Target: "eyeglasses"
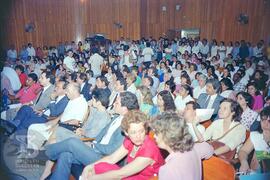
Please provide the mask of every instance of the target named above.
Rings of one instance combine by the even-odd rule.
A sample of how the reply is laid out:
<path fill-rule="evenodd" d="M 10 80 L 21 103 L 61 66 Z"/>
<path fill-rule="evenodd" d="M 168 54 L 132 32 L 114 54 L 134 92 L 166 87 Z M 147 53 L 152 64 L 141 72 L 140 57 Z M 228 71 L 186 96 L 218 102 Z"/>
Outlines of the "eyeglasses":
<path fill-rule="evenodd" d="M 270 121 L 270 116 L 263 116 L 261 119 L 261 121 L 266 121 L 264 120 Z"/>

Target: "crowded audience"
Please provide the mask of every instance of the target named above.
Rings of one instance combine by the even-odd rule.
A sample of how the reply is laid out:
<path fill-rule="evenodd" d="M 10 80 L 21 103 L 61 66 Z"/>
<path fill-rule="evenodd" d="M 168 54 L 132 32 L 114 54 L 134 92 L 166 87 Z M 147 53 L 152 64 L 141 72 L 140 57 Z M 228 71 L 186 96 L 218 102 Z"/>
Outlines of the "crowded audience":
<path fill-rule="evenodd" d="M 262 39 L 255 45 L 245 41 L 227 42 L 195 38 L 176 38 L 172 40 L 162 37 L 157 40 L 152 38 L 136 40 L 122 39 L 118 41 L 103 41 L 87 39 L 83 42 L 61 42 L 57 45 L 38 47 L 30 43 L 17 50 L 13 44 L 7 51 L 7 57 L 1 73 L 1 127 L 5 129 L 14 147 L 9 154 L 15 156 L 28 157 L 32 150 L 45 152 L 47 163 L 39 179 L 68 179 L 71 175 L 77 179 L 149 179 L 157 177 L 162 180 L 186 179 L 195 180 L 204 178 L 202 162 L 214 156 L 232 163 L 235 171 L 241 174 L 267 173 L 266 161 L 270 159 L 270 150 L 269 146 L 270 136 L 269 114 L 270 110 L 270 61 L 266 43 Z M 16 136 L 23 135 L 24 139 L 18 142 Z"/>

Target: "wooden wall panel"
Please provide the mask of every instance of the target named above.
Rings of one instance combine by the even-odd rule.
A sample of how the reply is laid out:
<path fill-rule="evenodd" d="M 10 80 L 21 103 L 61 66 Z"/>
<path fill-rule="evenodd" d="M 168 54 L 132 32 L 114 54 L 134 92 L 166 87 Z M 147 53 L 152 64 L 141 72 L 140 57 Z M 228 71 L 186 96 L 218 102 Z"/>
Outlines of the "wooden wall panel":
<path fill-rule="evenodd" d="M 201 37 L 210 39 L 214 38 L 225 41 L 245 39 L 254 42 L 260 39 L 268 40 L 270 29 L 270 0 L 10 0 L 9 6 L 11 6 L 8 14 L 0 18 L 4 19 L 4 25 L 0 27 L 1 33 L 1 41 L 4 41 L 6 46 L 10 44 L 15 44 L 18 49 L 28 42 L 32 42 L 34 46 L 51 45 L 55 45 L 62 41 L 77 41 L 83 39 L 87 34 L 100 33 L 104 33 L 109 38 L 114 40 L 122 37 L 133 39 L 152 36 L 156 38 L 163 35 L 170 29 L 195 28 L 200 28 L 201 32 Z M 245 25 L 240 25 L 235 18 L 242 12 L 249 15 L 249 24 Z M 24 26 L 30 22 L 34 22 L 36 27 L 34 32 L 28 34 L 24 30 Z M 120 29 L 115 27 L 114 22 L 120 22 L 124 27 Z M 181 7 L 180 11 L 175 10 L 178 3 Z M 163 13 L 162 6 L 166 6 L 167 10 Z"/>
<path fill-rule="evenodd" d="M 211 39 L 215 38 L 218 40 L 223 40 L 227 42 L 231 40 L 239 40 L 244 39 L 255 42 L 261 39 L 268 41 L 270 37 L 270 25 L 269 21 L 270 15 L 270 0 L 195 0 L 147 0 L 147 15 L 146 26 L 144 30 L 142 30 L 143 36 L 153 36 L 157 38 L 169 29 L 198 28 L 201 30 L 201 37 Z M 249 24 L 245 25 L 242 25 L 237 22 L 237 16 L 242 12 L 248 14 L 249 18 Z M 182 5 L 180 11 L 176 11 L 176 4 Z M 167 10 L 166 12 L 162 12 L 162 6 L 166 6 Z"/>

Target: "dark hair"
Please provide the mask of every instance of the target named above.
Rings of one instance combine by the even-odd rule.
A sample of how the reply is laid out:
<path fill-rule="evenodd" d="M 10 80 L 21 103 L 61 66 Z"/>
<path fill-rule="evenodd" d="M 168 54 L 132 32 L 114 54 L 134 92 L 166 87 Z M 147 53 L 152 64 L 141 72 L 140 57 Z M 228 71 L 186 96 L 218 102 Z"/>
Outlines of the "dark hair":
<path fill-rule="evenodd" d="M 55 76 L 51 73 L 53 72 L 48 71 L 44 71 L 41 73 L 46 75 L 44 76 L 48 79 L 50 79 L 50 83 L 53 84 L 55 83 Z"/>
<path fill-rule="evenodd" d="M 38 80 L 38 76 L 34 73 L 29 73 L 31 74 L 28 74 L 29 79 L 30 78 L 35 82 L 39 81 Z"/>
<path fill-rule="evenodd" d="M 186 106 L 190 104 L 192 105 L 193 110 L 200 109 L 200 105 L 194 101 L 190 101 L 186 103 Z"/>
<path fill-rule="evenodd" d="M 167 81 L 166 80 L 165 85 L 168 85 L 170 89 L 170 92 L 173 93 L 174 92 L 176 88 L 176 84 L 174 83 L 173 79 L 171 79 Z M 173 77 L 172 76 L 172 78 L 173 78 Z"/>
<path fill-rule="evenodd" d="M 152 87 L 154 82 L 152 77 L 151 77 L 147 75 L 143 77 L 146 78 L 147 78 L 150 83 L 151 88 Z"/>
<path fill-rule="evenodd" d="M 109 85 L 109 81 L 107 79 L 104 75 L 99 75 L 101 76 L 96 77 L 96 79 L 101 79 L 99 80 L 105 83 L 105 86 L 108 86 Z"/>
<path fill-rule="evenodd" d="M 220 90 L 220 82 L 216 79 L 208 79 L 206 82 L 206 84 L 211 84 L 216 92 L 217 94 Z"/>
<path fill-rule="evenodd" d="M 193 93 L 192 88 L 188 85 L 181 85 L 181 88 L 185 89 L 188 93 L 188 96 L 189 94 L 192 98 L 193 97 Z"/>
<path fill-rule="evenodd" d="M 127 92 L 121 92 L 120 94 L 121 102 L 121 106 L 123 106 L 127 108 L 128 110 L 132 110 L 139 109 L 139 105 L 138 103 L 137 96 L 134 94 L 130 92 L 126 91 Z"/>
<path fill-rule="evenodd" d="M 23 74 L 24 72 L 24 66 L 20 65 L 16 65 L 18 66 L 15 66 L 15 70 L 17 70 L 17 69 L 21 71 Z"/>
<path fill-rule="evenodd" d="M 118 76 L 117 78 L 117 82 L 118 80 L 123 87 L 124 85 L 124 90 L 128 89 L 127 88 L 127 83 L 125 78 L 121 76 Z"/>
<path fill-rule="evenodd" d="M 253 98 L 249 93 L 242 91 L 238 93 L 237 93 L 236 97 L 240 96 L 238 95 L 242 95 L 242 96 L 245 100 L 249 108 L 252 108 L 253 100 Z"/>
<path fill-rule="evenodd" d="M 259 91 L 256 83 L 254 82 L 249 82 L 246 87 L 248 89 L 249 86 L 254 86 L 256 90 L 255 95 L 260 95 L 260 91 Z"/>
<path fill-rule="evenodd" d="M 218 79 L 218 77 L 215 73 L 215 69 L 213 65 L 212 67 L 211 65 L 207 67 L 207 73 L 209 69 L 211 70 L 212 74 L 211 75 L 215 78 L 213 79 Z"/>
<path fill-rule="evenodd" d="M 230 79 L 228 78 L 224 78 L 219 82 L 222 83 L 229 89 L 227 90 L 233 90 L 233 85 Z"/>
<path fill-rule="evenodd" d="M 87 81 L 87 77 L 86 73 L 80 73 L 79 77 L 82 81 L 83 79 L 83 82 L 86 82 Z"/>
<path fill-rule="evenodd" d="M 232 118 L 233 121 L 240 122 L 242 113 L 243 111 L 241 107 L 238 102 L 235 101 L 231 99 L 227 98 L 226 98 L 222 100 L 220 104 L 224 103 L 222 102 L 226 102 L 230 103 L 231 112 L 234 112 L 234 114 Z"/>
<path fill-rule="evenodd" d="M 124 45 L 123 49 L 124 51 L 128 51 L 129 50 L 129 46 L 128 45 Z"/>
<path fill-rule="evenodd" d="M 151 46 L 150 42 L 146 42 L 146 47 L 150 47 Z"/>
<path fill-rule="evenodd" d="M 158 95 L 161 96 L 164 103 L 164 111 L 175 111 L 176 109 L 176 107 L 172 96 L 170 92 L 166 90 L 161 91 Z"/>
<path fill-rule="evenodd" d="M 264 108 L 263 109 L 260 113 L 260 114 L 261 120 L 263 116 L 270 117 L 270 106 L 268 106 Z"/>
<path fill-rule="evenodd" d="M 187 84 L 190 85 L 191 85 L 191 83 L 190 76 L 185 72 L 187 71 L 183 71 L 182 75 L 181 73 L 181 78 L 183 78 L 187 79 Z"/>
<path fill-rule="evenodd" d="M 94 75 L 94 74 L 92 70 L 87 70 L 86 73 L 88 73 L 92 78 Z"/>
<path fill-rule="evenodd" d="M 102 105 L 103 106 L 106 108 L 108 107 L 110 101 L 108 91 L 105 89 L 95 89 L 97 90 L 93 91 L 92 97 L 97 101 L 99 101 Z"/>

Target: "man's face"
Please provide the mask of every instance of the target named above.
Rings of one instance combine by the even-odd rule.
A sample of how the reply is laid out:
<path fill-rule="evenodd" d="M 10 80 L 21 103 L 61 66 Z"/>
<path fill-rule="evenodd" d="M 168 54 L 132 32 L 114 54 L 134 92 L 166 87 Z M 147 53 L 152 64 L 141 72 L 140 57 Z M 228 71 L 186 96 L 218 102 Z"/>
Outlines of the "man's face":
<path fill-rule="evenodd" d="M 208 95 L 214 95 L 216 93 L 214 88 L 212 84 L 211 83 L 207 83 L 206 86 L 206 91 Z"/>
<path fill-rule="evenodd" d="M 49 82 L 49 79 L 46 78 L 46 74 L 44 73 L 42 73 L 39 79 L 39 81 L 42 86 L 46 86 Z"/>
<path fill-rule="evenodd" d="M 30 77 L 28 77 L 26 82 L 26 86 L 30 87 L 33 83 L 34 85 L 34 80 Z"/>
<path fill-rule="evenodd" d="M 121 105 L 121 98 L 119 95 L 114 103 L 114 111 L 117 113 L 121 114 L 123 110 L 123 107 Z"/>
<path fill-rule="evenodd" d="M 64 83 L 62 82 L 58 82 L 58 84 L 57 82 L 54 90 L 57 96 L 61 95 L 65 93 L 65 90 L 63 89 Z"/>

